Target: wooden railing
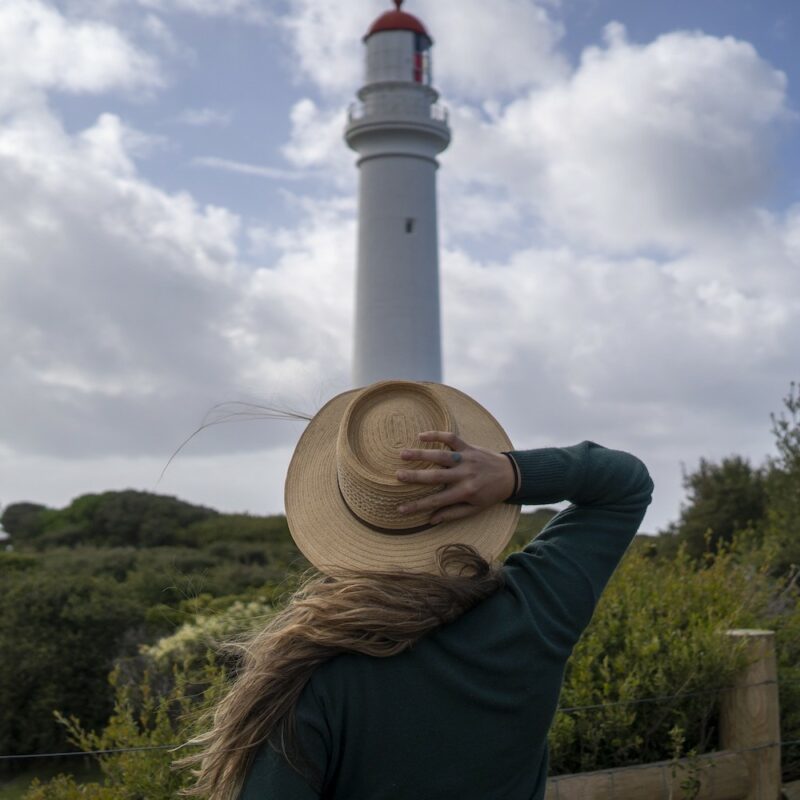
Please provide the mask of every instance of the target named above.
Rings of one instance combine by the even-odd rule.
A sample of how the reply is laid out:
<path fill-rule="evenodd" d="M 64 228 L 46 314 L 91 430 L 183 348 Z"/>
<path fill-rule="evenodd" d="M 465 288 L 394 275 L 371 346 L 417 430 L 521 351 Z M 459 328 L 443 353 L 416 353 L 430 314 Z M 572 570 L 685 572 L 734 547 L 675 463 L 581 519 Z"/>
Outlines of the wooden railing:
<path fill-rule="evenodd" d="M 744 642 L 748 665 L 737 677 L 732 687 L 721 692 L 719 751 L 696 757 L 551 778 L 547 784 L 546 800 L 680 800 L 685 797 L 701 800 L 778 800 L 781 796 L 781 757 L 778 692 L 774 632 L 758 630 L 730 630 L 725 634 Z M 684 790 L 681 785 L 690 773 L 697 783 L 691 793 Z"/>

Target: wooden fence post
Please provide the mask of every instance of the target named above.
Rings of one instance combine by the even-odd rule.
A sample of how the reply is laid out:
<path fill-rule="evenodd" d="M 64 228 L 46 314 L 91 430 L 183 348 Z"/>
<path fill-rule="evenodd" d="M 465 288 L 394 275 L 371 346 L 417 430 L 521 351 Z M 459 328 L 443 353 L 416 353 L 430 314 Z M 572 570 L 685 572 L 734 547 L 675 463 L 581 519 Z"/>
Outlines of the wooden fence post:
<path fill-rule="evenodd" d="M 781 757 L 779 707 L 774 632 L 763 630 L 728 630 L 725 634 L 745 643 L 748 665 L 734 681 L 732 689 L 722 690 L 720 711 L 720 745 L 723 750 L 746 750 L 750 748 L 759 748 L 742 754 L 748 763 L 750 774 L 749 794 L 743 795 L 744 800 L 778 800 L 781 796 Z"/>

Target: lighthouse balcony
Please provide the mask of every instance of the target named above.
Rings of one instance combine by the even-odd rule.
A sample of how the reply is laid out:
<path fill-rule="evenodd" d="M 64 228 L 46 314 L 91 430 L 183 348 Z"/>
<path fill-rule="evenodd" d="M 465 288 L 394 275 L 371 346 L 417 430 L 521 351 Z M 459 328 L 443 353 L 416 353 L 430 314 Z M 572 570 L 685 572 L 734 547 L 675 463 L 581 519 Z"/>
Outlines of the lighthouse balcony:
<path fill-rule="evenodd" d="M 441 103 L 427 104 L 421 104 L 417 102 L 410 102 L 404 98 L 393 98 L 378 102 L 372 100 L 368 103 L 356 101 L 349 106 L 348 113 L 348 124 L 371 121 L 396 119 L 404 121 L 409 120 L 431 121 L 440 123 L 446 126 L 449 122 L 449 109 Z"/>
<path fill-rule="evenodd" d="M 377 92 L 378 86 L 374 85 L 362 91 L 363 100 L 352 103 L 348 109 L 347 120 L 349 124 L 365 122 L 387 122 L 394 119 L 400 122 L 432 122 L 447 126 L 449 119 L 448 109 L 440 103 L 435 102 L 437 94 L 430 90 L 423 92 L 403 84 L 383 84 Z"/>
<path fill-rule="evenodd" d="M 426 153 L 428 157 L 440 152 L 449 145 L 450 135 L 447 109 L 438 103 L 438 94 L 429 87 L 421 87 L 405 82 L 384 82 L 363 87 L 359 92 L 359 100 L 352 104 L 349 109 L 345 137 L 350 147 L 358 151 L 364 157 L 376 147 L 382 151 L 387 147 L 400 152 L 405 148 Z"/>

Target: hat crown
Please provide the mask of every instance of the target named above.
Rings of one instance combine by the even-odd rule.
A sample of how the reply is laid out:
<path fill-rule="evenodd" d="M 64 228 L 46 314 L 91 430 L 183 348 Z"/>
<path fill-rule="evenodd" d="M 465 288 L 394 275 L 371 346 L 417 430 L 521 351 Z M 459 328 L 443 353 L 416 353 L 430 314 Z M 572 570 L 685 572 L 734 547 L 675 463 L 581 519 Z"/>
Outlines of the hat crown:
<path fill-rule="evenodd" d="M 401 452 L 406 449 L 446 449 L 445 444 L 419 441 L 419 433 L 432 430 L 456 432 L 455 424 L 447 405 L 425 384 L 397 381 L 384 381 L 363 390 L 350 403 L 340 423 L 336 448 L 336 466 L 339 489 L 350 511 L 364 523 L 383 532 L 399 534 L 417 531 L 429 521 L 429 512 L 401 516 L 397 511 L 397 505 L 423 498 L 439 490 L 441 485 L 402 484 L 395 476 L 398 469 L 421 470 L 435 468 L 430 462 L 402 460 Z"/>

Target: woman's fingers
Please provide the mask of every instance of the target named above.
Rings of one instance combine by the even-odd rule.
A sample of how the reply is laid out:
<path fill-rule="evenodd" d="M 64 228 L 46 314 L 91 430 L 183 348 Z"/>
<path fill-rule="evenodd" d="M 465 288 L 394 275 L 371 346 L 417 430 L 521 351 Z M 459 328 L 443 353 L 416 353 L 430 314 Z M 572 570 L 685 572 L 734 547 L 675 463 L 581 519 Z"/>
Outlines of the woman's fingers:
<path fill-rule="evenodd" d="M 395 473 L 399 481 L 427 485 L 439 485 L 440 489 L 424 498 L 398 506 L 398 514 L 429 513 L 432 524 L 459 519 L 478 513 L 482 510 L 511 496 L 515 488 L 516 478 L 512 464 L 504 454 L 467 444 L 454 434 L 440 431 L 430 431 L 419 434 L 419 439 L 424 442 L 439 442 L 451 449 L 408 449 L 401 452 L 402 459 L 440 467 L 432 469 L 400 469 Z"/>
<path fill-rule="evenodd" d="M 398 507 L 399 514 L 407 514 L 431 512 L 431 524 L 459 519 L 478 513 L 484 508 L 508 496 L 514 487 L 506 487 L 509 476 L 513 483 L 513 469 L 505 456 L 477 447 L 470 446 L 453 433 L 437 431 L 419 433 L 419 439 L 424 442 L 438 442 L 447 446 L 449 450 L 429 449 L 409 449 L 402 451 L 401 458 L 407 461 L 420 461 L 443 468 L 418 470 L 398 470 L 396 476 L 401 482 L 444 486 L 440 490 L 419 500 L 403 504 Z"/>
<path fill-rule="evenodd" d="M 453 466 L 462 461 L 462 456 L 460 452 L 428 449 L 410 449 L 401 451 L 401 459 L 409 461 L 422 461 L 443 466 Z"/>
<path fill-rule="evenodd" d="M 428 511 L 432 512 L 442 507 L 455 504 L 463 500 L 464 491 L 456 487 L 452 487 L 432 494 L 417 501 L 414 501 L 400 505 L 397 509 L 398 513 L 403 514 L 408 514 Z"/>
<path fill-rule="evenodd" d="M 408 461 L 421 461 L 445 467 L 452 467 L 460 463 L 463 457 L 460 451 L 468 449 L 469 446 L 454 434 L 448 432 L 430 431 L 418 434 L 420 441 L 439 442 L 448 446 L 451 450 L 429 449 L 406 449 L 401 452 L 401 459 Z M 399 472 L 408 472 L 415 475 L 419 475 L 421 471 L 404 471 Z M 423 480 L 418 482 L 430 483 L 435 481 Z M 408 478 L 399 478 L 403 480 L 411 480 Z"/>
<path fill-rule="evenodd" d="M 459 451 L 469 446 L 456 435 L 450 432 L 438 431 L 427 431 L 419 434 L 420 441 L 430 442 L 439 442 L 446 445 L 455 451 Z"/>
<path fill-rule="evenodd" d="M 457 482 L 462 476 L 458 470 L 448 469 L 429 469 L 427 470 L 400 470 L 396 472 L 397 479 L 405 483 L 430 484 L 448 484 Z"/>
<path fill-rule="evenodd" d="M 439 442 L 448 446 L 450 450 L 426 449 L 409 449 L 402 451 L 401 456 L 406 461 L 421 461 L 444 467 L 443 469 L 401 470 L 396 472 L 397 479 L 404 482 L 431 485 L 448 485 L 449 487 L 419 500 L 399 506 L 397 511 L 402 514 L 425 512 L 433 512 L 444 507 L 464 502 L 465 494 L 462 487 L 454 486 L 464 480 L 463 470 L 457 469 L 463 458 L 460 451 L 468 449 L 468 445 L 453 433 L 441 431 L 427 431 L 419 434 L 419 440 L 429 442 Z"/>

